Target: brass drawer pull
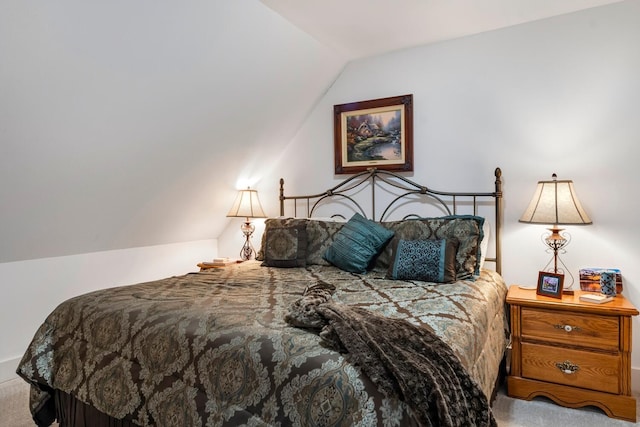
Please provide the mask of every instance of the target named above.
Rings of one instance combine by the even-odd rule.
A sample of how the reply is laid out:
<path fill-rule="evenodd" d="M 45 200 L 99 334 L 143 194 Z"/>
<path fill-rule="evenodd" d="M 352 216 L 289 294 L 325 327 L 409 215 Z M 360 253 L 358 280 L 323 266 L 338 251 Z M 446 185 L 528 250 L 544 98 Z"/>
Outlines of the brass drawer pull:
<path fill-rule="evenodd" d="M 569 333 L 573 331 L 575 331 L 577 332 L 581 330 L 581 328 L 577 326 L 576 326 L 556 324 L 555 323 L 554 328 L 558 329 L 562 329 L 567 332 Z"/>
<path fill-rule="evenodd" d="M 559 362 L 556 363 L 556 367 L 566 374 L 572 374 L 576 372 L 580 369 L 579 366 L 574 364 L 567 360 L 561 363 Z"/>

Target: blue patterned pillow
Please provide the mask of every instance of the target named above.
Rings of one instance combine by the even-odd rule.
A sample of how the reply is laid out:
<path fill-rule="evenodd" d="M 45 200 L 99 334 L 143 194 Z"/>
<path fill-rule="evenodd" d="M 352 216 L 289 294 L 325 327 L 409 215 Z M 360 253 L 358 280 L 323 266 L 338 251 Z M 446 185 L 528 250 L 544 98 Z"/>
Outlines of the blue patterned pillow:
<path fill-rule="evenodd" d="M 453 239 L 459 241 L 458 251 L 456 255 L 456 280 L 474 280 L 474 276 L 480 275 L 481 242 L 483 238 L 483 225 L 485 220 L 483 217 L 468 215 L 452 215 L 442 217 L 432 218 L 412 219 L 400 221 L 381 223 L 386 227 L 394 231 L 395 235 L 392 241 L 376 260 L 376 269 L 387 270 L 392 262 L 392 256 L 391 249 L 399 239 L 411 240 L 426 240 Z"/>
<path fill-rule="evenodd" d="M 456 280 L 456 255 L 458 243 L 455 239 L 421 240 L 407 240 L 401 239 L 394 242 L 392 263 L 390 264 L 387 276 L 392 279 L 411 280 L 416 280 L 440 283 L 449 283 Z"/>
<path fill-rule="evenodd" d="M 376 257 L 384 247 L 384 245 L 393 237 L 394 232 L 356 213 L 349 220 L 340 230 L 335 236 L 333 243 L 329 247 L 324 254 L 324 259 L 339 268 L 346 271 L 357 273 L 365 273 Z"/>

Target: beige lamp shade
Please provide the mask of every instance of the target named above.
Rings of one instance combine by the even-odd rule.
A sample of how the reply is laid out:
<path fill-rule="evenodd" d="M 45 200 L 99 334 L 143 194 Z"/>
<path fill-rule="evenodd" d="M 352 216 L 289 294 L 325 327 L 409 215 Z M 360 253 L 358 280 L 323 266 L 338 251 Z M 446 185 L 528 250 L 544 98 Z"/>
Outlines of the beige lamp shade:
<path fill-rule="evenodd" d="M 564 225 L 582 225 L 591 224 L 592 222 L 582 207 L 576 194 L 572 180 L 557 180 L 556 174 L 553 174 L 551 181 L 539 181 L 534 196 L 519 221 L 525 223 Z"/>
<path fill-rule="evenodd" d="M 229 217 L 262 218 L 266 217 L 259 200 L 257 191 L 248 188 L 245 190 L 240 190 L 234 202 L 232 207 L 226 216 Z"/>
<path fill-rule="evenodd" d="M 562 225 L 582 225 L 591 224 L 592 222 L 582 207 L 577 197 L 572 180 L 557 180 L 557 175 L 553 173 L 551 181 L 539 181 L 532 200 L 519 221 L 524 223 L 547 224 L 552 226 L 548 229 L 551 233 L 543 237 L 543 241 L 553 252 L 553 273 L 565 272 L 571 276 L 571 284 L 562 292 L 568 292 L 573 283 L 573 276 L 568 268 L 561 269 L 559 265 L 565 266 L 559 257 L 559 253 L 564 253 L 566 247 L 570 241 L 570 235 L 566 233 L 560 233 L 564 230 L 557 226 Z"/>

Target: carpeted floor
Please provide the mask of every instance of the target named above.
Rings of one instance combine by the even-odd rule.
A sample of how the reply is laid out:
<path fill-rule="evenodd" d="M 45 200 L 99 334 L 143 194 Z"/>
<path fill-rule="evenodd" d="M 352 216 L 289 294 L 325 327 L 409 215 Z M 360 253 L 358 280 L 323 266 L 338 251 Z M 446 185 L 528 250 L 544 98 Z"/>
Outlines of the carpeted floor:
<path fill-rule="evenodd" d="M 498 394 L 493 404 L 493 408 L 496 419 L 500 427 L 548 427 L 556 426 L 571 427 L 589 427 L 593 426 L 604 427 L 628 427 L 638 424 L 608 418 L 601 410 L 594 408 L 569 409 L 558 406 L 543 398 L 527 401 L 520 400 L 507 397 L 503 388 Z M 34 425 L 30 417 L 28 407 L 28 385 L 20 378 L 0 383 L 0 427 L 25 427 Z M 639 396 L 635 397 L 640 401 Z"/>
<path fill-rule="evenodd" d="M 542 397 L 529 401 L 511 398 L 506 395 L 506 391 L 503 387 L 498 394 L 492 406 L 497 422 L 499 427 L 553 427 L 557 426 L 568 427 L 630 427 L 639 424 L 610 418 L 599 409 L 594 407 L 587 407 L 576 409 L 565 408 L 555 404 L 550 400 Z M 640 415 L 640 396 L 636 394 L 636 413 Z"/>
<path fill-rule="evenodd" d="M 28 385 L 20 379 L 16 379 L 0 383 L 0 427 L 18 427 L 35 426 L 30 416 L 28 407 L 29 389 Z"/>

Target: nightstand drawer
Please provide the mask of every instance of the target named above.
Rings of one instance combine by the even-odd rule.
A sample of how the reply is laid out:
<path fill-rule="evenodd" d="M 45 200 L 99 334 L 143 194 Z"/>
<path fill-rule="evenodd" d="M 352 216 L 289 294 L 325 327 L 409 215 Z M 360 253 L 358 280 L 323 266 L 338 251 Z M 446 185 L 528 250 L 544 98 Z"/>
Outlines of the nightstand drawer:
<path fill-rule="evenodd" d="M 619 394 L 620 362 L 619 355 L 591 352 L 527 343 L 522 343 L 522 377 L 559 384 L 612 393 Z"/>
<path fill-rule="evenodd" d="M 619 318 L 615 316 L 600 316 L 561 311 L 553 311 L 535 308 L 523 307 L 521 316 L 522 322 L 522 339 L 534 339 L 566 345 L 571 345 L 611 351 L 617 351 L 619 347 Z"/>

